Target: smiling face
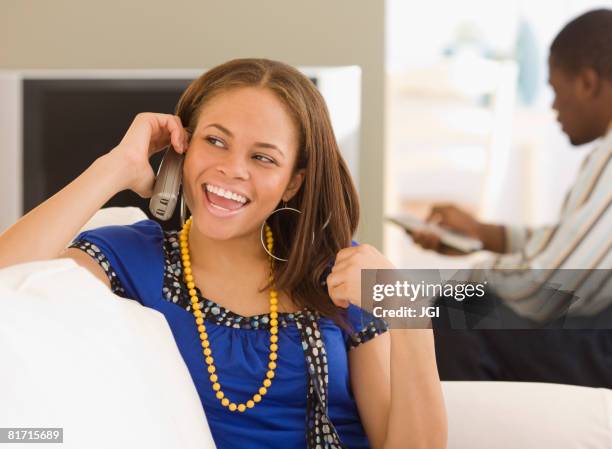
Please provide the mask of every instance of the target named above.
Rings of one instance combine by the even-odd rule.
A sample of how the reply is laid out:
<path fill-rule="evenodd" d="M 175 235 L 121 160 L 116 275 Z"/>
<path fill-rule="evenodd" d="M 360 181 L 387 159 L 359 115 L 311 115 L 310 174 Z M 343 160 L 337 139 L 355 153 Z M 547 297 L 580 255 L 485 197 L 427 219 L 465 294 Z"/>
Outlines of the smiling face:
<path fill-rule="evenodd" d="M 294 167 L 298 154 L 298 130 L 287 109 L 272 91 L 264 88 L 240 87 L 217 94 L 201 109 L 196 127 L 192 135 L 185 160 L 183 174 L 183 186 L 187 203 L 192 214 L 195 225 L 202 234 L 210 238 L 221 240 L 259 235 L 261 224 L 276 207 L 280 201 L 287 201 L 298 191 L 303 179 L 303 170 L 294 171 Z"/>

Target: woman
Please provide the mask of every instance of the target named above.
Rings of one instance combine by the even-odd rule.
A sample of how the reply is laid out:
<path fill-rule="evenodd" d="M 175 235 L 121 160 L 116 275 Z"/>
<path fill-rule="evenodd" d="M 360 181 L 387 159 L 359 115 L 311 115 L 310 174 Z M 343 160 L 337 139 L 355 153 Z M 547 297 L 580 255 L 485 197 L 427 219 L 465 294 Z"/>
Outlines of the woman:
<path fill-rule="evenodd" d="M 392 330 L 360 309 L 360 269 L 393 267 L 376 249 L 367 245 L 350 246 L 358 219 L 358 197 L 337 146 L 324 102 L 314 85 L 296 70 L 284 64 L 267 60 L 241 59 L 215 67 L 193 82 L 179 101 L 176 115 L 139 113 L 118 146 L 97 161 L 72 183 L 21 219 L 0 238 L 0 266 L 31 260 L 68 256 L 89 270 L 116 293 L 164 313 L 196 386 L 218 448 L 344 447 L 353 448 L 443 448 L 446 440 L 446 423 L 431 334 L 428 330 Z M 150 219 L 130 226 L 112 226 L 81 233 L 68 249 L 63 250 L 86 221 L 114 194 L 128 188 L 145 197 L 151 196 L 154 175 L 147 159 L 168 144 L 184 156 L 183 196 L 192 215 L 180 231 L 165 232 Z M 45 223 L 45 239 L 37 239 L 40 223 Z"/>

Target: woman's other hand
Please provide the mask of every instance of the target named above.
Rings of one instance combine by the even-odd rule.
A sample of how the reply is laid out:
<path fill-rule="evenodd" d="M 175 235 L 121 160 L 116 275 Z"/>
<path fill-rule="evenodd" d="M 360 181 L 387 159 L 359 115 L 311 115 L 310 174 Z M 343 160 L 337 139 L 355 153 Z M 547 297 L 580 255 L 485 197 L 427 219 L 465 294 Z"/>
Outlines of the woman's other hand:
<path fill-rule="evenodd" d="M 373 246 L 366 244 L 345 248 L 338 252 L 334 265 L 330 274 L 327 278 L 328 293 L 336 306 L 344 308 L 348 308 L 350 302 L 360 307 L 361 303 L 361 269 L 393 269 L 395 268 L 391 262 Z"/>
<path fill-rule="evenodd" d="M 121 141 L 110 153 L 120 166 L 116 168 L 123 173 L 123 184 L 120 190 L 130 189 L 143 198 L 149 198 L 152 194 L 155 177 L 153 170 L 149 162 L 149 158 L 170 144 L 179 153 L 184 153 L 188 147 L 189 137 L 178 116 L 167 114 L 146 112 L 137 114 Z"/>

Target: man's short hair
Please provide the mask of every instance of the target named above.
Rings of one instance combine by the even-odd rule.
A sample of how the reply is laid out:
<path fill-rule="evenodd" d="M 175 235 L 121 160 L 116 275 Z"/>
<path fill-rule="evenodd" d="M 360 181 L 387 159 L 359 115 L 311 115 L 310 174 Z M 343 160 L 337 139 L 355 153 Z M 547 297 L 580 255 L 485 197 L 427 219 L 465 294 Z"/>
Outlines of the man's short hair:
<path fill-rule="evenodd" d="M 550 52 L 554 64 L 572 73 L 576 73 L 585 66 L 593 69 L 602 77 L 612 80 L 612 9 L 598 9 L 586 13 L 569 22 L 558 34 L 551 45 Z"/>

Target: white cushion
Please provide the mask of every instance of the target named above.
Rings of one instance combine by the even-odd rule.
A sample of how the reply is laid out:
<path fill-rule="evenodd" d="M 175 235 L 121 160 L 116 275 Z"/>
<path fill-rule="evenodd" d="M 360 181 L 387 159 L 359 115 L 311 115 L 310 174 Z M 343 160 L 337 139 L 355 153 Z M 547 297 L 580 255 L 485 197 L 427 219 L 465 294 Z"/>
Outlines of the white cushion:
<path fill-rule="evenodd" d="M 138 207 L 110 207 L 98 210 L 92 218 L 82 227 L 81 231 L 109 225 L 128 225 L 148 218 L 146 214 Z"/>
<path fill-rule="evenodd" d="M 449 420 L 449 449 L 539 449 L 544 448 L 567 449 L 608 449 L 612 447 L 612 390 L 544 383 L 490 382 L 473 382 L 442 382 Z"/>
<path fill-rule="evenodd" d="M 206 449 L 215 448 L 197 392 L 164 317 L 158 312 L 113 294 L 95 277 L 69 258 L 16 265 L 0 270 L 0 420 L 2 427 L 64 427 L 64 448 L 112 448 Z"/>

